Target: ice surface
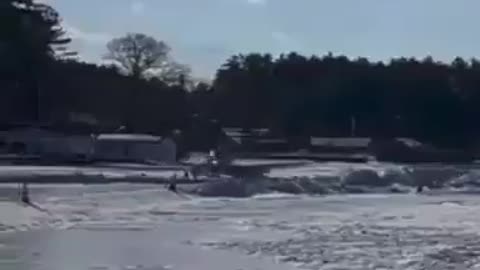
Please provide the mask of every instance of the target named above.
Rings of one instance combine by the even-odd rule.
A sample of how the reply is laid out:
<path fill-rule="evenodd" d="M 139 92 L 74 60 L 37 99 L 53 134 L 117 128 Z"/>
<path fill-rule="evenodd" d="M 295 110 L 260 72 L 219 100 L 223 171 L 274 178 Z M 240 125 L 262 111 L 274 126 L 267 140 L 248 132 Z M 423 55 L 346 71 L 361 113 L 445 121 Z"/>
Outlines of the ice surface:
<path fill-rule="evenodd" d="M 231 179 L 226 182 L 228 188 L 233 181 L 251 195 L 234 198 L 225 196 L 201 197 L 194 192 L 175 194 L 158 185 L 115 184 L 111 185 L 30 185 L 32 200 L 48 212 L 42 212 L 16 203 L 17 185 L 0 185 L 0 232 L 0 269 L 30 269 L 34 270 L 81 269 L 149 269 L 330 269 L 476 269 L 480 264 L 480 241 L 479 235 L 480 214 L 480 196 L 467 194 L 477 183 L 479 174 L 475 171 L 464 172 L 449 171 L 443 168 L 415 170 L 393 167 L 329 164 L 326 169 L 337 173 L 303 177 L 265 180 L 259 179 Z M 393 183 L 408 186 L 419 180 L 435 178 L 445 186 L 421 196 L 414 193 L 398 194 L 384 193 Z M 310 192 L 313 188 L 331 190 L 339 182 L 347 185 L 365 187 L 365 194 L 350 194 L 340 190 L 323 195 Z M 317 164 L 303 170 L 321 171 Z M 295 187 L 304 192 L 286 192 Z M 258 192 L 261 186 L 266 192 Z"/>
<path fill-rule="evenodd" d="M 334 195 L 318 197 L 277 194 L 260 195 L 244 199 L 181 197 L 153 186 L 116 185 L 110 186 L 62 186 L 56 185 L 46 190 L 34 185 L 31 190 L 39 204 L 52 214 L 40 213 L 11 202 L 0 203 L 3 226 L 15 231 L 16 243 L 26 241 L 24 248 L 38 250 L 27 254 L 40 253 L 30 259 L 58 270 L 67 264 L 75 266 L 68 269 L 86 269 L 86 263 L 92 263 L 87 267 L 108 267 L 105 269 L 123 269 L 140 265 L 140 269 L 161 269 L 166 266 L 175 269 L 190 269 L 194 266 L 204 266 L 198 269 L 240 269 L 279 269 L 279 267 L 309 269 L 400 269 L 449 269 L 453 267 L 469 269 L 480 262 L 480 242 L 478 238 L 480 199 L 475 196 L 453 194 L 449 195 L 430 196 L 410 194 L 399 195 L 383 194 Z M 34 235 L 26 239 L 20 232 L 27 230 Z M 47 228 L 55 229 L 59 232 L 42 233 Z M 12 242 L 0 240 L 8 248 Z M 77 243 L 69 248 L 71 242 Z"/>

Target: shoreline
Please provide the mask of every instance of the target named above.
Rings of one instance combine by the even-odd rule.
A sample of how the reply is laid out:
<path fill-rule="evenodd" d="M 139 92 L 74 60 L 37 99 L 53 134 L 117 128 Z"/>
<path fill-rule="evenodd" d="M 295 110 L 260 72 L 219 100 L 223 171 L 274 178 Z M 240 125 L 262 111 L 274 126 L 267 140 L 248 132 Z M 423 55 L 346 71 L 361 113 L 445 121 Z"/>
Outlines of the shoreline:
<path fill-rule="evenodd" d="M 0 164 L 0 184 L 24 183 L 47 184 L 111 184 L 116 183 L 161 184 L 168 184 L 176 175 L 176 183 L 180 185 L 184 185 L 199 184 L 216 180 L 214 179 L 238 178 L 231 175 L 217 175 L 209 176 L 201 174 L 195 180 L 184 176 L 186 166 L 162 165 L 154 165 L 127 163 L 103 163 L 92 166 L 83 166 L 61 165 L 57 166 L 49 165 L 10 165 Z M 372 165 L 365 168 L 357 163 L 351 163 L 333 162 L 331 163 L 317 163 L 313 166 L 322 169 L 324 165 L 328 168 L 347 169 L 351 169 L 350 165 L 354 167 L 358 165 L 360 170 L 377 169 L 387 169 L 393 166 L 403 170 L 408 168 L 408 171 L 423 170 L 437 170 L 453 169 L 457 171 L 464 171 L 480 169 L 480 164 L 438 164 L 434 163 L 413 165 L 409 164 L 385 163 L 377 162 L 367 163 L 364 165 Z M 262 177 L 274 179 L 283 179 L 283 177 L 263 175 Z M 272 169 L 281 169 L 282 166 L 272 165 Z M 249 165 L 240 166 L 234 166 L 235 167 L 249 168 Z M 307 169 L 312 170 L 311 163 Z M 302 169 L 302 165 L 298 164 L 299 169 Z M 267 168 L 270 165 L 261 165 Z M 296 179 L 293 174 L 291 178 Z M 286 167 L 287 170 L 292 168 Z"/>
<path fill-rule="evenodd" d="M 100 175 L 77 175 L 73 174 L 71 175 L 4 175 L 0 176 L 0 184 L 28 183 L 33 184 L 99 184 L 97 185 L 118 183 L 147 184 L 169 184 L 171 180 L 169 178 L 151 177 L 147 176 L 143 177 L 139 176 L 111 177 L 107 177 Z M 193 180 L 182 178 L 176 178 L 176 184 L 181 185 L 194 184 L 198 184 L 206 182 L 206 180 L 199 179 Z"/>

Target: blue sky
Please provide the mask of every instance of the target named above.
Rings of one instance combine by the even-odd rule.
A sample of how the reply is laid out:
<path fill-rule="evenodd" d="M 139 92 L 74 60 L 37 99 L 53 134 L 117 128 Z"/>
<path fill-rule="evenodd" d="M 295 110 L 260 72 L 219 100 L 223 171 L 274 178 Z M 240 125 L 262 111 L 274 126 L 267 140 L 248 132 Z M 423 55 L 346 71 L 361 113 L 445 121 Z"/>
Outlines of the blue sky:
<path fill-rule="evenodd" d="M 196 77 L 209 78 L 220 65 L 232 54 L 252 51 L 277 53 L 295 51 L 307 54 L 324 54 L 330 51 L 336 54 L 344 54 L 351 57 L 364 56 L 378 61 L 400 56 L 422 57 L 430 55 L 439 60 L 450 61 L 456 56 L 480 57 L 480 19 L 478 15 L 480 1 L 476 0 L 206 0 L 44 0 L 56 8 L 64 18 L 64 23 L 74 40 L 73 46 L 86 61 L 100 62 L 108 40 L 129 32 L 142 32 L 167 42 L 172 48 L 172 54 L 179 62 L 190 65 Z"/>

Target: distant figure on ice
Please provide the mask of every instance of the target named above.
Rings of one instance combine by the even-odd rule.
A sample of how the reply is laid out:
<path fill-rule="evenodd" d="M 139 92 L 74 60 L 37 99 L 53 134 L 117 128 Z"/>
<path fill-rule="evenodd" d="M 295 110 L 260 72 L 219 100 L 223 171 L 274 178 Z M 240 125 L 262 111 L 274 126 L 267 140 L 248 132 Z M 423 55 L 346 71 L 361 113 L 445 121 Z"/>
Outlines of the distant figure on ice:
<path fill-rule="evenodd" d="M 177 193 L 176 183 L 176 179 L 177 175 L 176 174 L 171 178 L 170 179 L 170 183 L 168 185 L 168 190 L 173 192 Z"/>
<path fill-rule="evenodd" d="M 23 183 L 22 187 L 21 196 L 21 201 L 26 204 L 31 204 L 31 202 L 29 196 L 28 187 L 26 183 Z"/>
<path fill-rule="evenodd" d="M 426 188 L 431 189 L 433 185 L 433 181 L 432 181 L 429 179 L 422 178 L 418 180 L 417 191 L 417 193 L 423 193 L 425 189 Z"/>
<path fill-rule="evenodd" d="M 50 214 L 48 210 L 44 209 L 30 201 L 28 185 L 25 183 L 24 184 L 23 182 L 21 191 L 20 193 L 21 201 L 28 206 L 31 207 L 35 208 L 36 210 Z"/>

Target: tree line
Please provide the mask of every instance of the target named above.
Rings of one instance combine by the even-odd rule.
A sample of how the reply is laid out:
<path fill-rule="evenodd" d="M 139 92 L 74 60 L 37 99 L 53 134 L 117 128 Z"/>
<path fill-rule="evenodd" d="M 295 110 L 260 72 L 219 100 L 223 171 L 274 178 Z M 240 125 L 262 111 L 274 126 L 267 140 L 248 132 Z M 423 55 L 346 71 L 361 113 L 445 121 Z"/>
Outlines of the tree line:
<path fill-rule="evenodd" d="M 175 129 L 183 130 L 191 145 L 214 145 L 220 127 L 269 128 L 276 134 L 293 138 L 311 136 L 349 136 L 354 122 L 356 136 L 383 137 L 403 136 L 445 146 L 468 147 L 475 143 L 480 133 L 477 120 L 480 115 L 480 62 L 475 59 L 467 60 L 459 58 L 448 64 L 436 61 L 430 56 L 423 59 L 398 58 L 385 62 L 374 62 L 364 58 L 350 59 L 344 56 L 306 56 L 293 52 L 275 57 L 269 54 L 251 53 L 231 56 L 218 70 L 211 84 L 192 82 L 188 66 L 176 62 L 169 54 L 170 49 L 166 43 L 141 33 L 129 33 L 106 44 L 107 53 L 104 57 L 113 64 L 97 65 L 82 62 L 69 48 L 70 39 L 61 25 L 61 17 L 53 7 L 30 0 L 5 0 L 0 2 L 0 122 L 39 121 L 66 123 L 72 111 L 93 115 L 98 121 L 94 129 L 110 130 L 123 125 L 130 131 L 163 134 Z"/>
<path fill-rule="evenodd" d="M 305 56 L 292 52 L 275 58 L 268 54 L 250 54 L 233 56 L 218 70 L 213 86 L 217 100 L 216 113 L 222 122 L 245 128 L 260 127 L 269 127 L 290 136 L 299 136 L 313 134 L 329 136 L 350 136 L 353 120 L 357 136 L 381 137 L 406 136 L 439 144 L 456 145 L 466 145 L 475 141 L 479 133 L 477 120 L 480 115 L 480 62 L 475 59 L 467 61 L 457 57 L 451 64 L 434 61 L 430 56 L 420 60 L 412 58 L 401 58 L 393 59 L 388 62 L 373 62 L 364 58 L 350 59 L 344 56 L 336 56 L 329 54 L 322 57 L 314 56 Z"/>

